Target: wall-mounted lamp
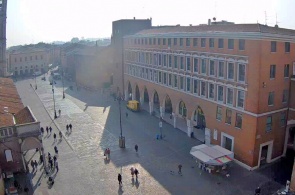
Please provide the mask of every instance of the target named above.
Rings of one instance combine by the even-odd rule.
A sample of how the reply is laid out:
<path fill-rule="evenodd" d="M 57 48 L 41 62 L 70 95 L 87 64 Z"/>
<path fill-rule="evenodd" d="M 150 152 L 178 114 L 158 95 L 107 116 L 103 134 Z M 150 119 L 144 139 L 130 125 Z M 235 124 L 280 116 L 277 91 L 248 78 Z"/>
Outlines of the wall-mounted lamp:
<path fill-rule="evenodd" d="M 267 86 L 265 82 L 261 83 L 264 85 L 261 87 L 265 88 Z"/>

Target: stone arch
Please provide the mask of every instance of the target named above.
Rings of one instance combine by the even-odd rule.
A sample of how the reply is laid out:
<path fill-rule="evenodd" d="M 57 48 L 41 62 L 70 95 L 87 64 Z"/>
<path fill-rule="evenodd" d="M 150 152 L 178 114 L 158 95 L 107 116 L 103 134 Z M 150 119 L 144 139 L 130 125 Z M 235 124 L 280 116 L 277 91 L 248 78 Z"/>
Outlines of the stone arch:
<path fill-rule="evenodd" d="M 143 95 L 143 99 L 145 103 L 149 103 L 150 100 L 148 91 L 146 87 L 147 86 L 144 86 Z"/>
<path fill-rule="evenodd" d="M 24 139 L 21 144 L 21 151 L 25 151 L 37 148 L 41 148 L 43 147 L 41 141 L 35 137 L 28 137 Z"/>
<path fill-rule="evenodd" d="M 205 115 L 201 107 L 200 106 L 196 106 L 198 107 L 193 111 L 191 118 L 191 119 L 196 126 L 197 129 L 205 129 L 206 127 L 206 120 Z"/>
<path fill-rule="evenodd" d="M 177 113 L 177 114 L 185 118 L 187 117 L 187 112 L 186 103 L 185 105 L 184 101 L 181 100 L 178 105 L 177 108 L 178 106 Z"/>
<path fill-rule="evenodd" d="M 135 100 L 140 101 L 140 93 L 138 85 L 136 83 L 135 90 Z"/>
<path fill-rule="evenodd" d="M 172 102 L 168 94 L 167 94 L 164 99 L 164 103 L 163 104 L 164 108 L 164 112 L 168 114 L 172 114 L 173 110 Z"/>

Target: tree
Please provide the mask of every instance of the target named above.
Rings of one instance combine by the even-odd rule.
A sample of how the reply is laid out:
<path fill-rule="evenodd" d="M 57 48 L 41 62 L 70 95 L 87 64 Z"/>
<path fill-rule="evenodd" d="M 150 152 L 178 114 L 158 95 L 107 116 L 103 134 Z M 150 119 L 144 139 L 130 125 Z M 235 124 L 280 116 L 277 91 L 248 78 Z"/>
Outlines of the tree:
<path fill-rule="evenodd" d="M 75 37 L 70 40 L 72 41 L 70 42 L 75 43 L 79 42 L 79 38 L 77 37 Z"/>

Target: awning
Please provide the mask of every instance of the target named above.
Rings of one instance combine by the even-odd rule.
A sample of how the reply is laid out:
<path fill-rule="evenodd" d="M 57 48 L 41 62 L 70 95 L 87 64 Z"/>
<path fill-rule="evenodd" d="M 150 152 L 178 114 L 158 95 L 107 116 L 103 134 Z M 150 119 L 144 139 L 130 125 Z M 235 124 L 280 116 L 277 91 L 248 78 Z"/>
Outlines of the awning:
<path fill-rule="evenodd" d="M 234 157 L 234 153 L 222 147 L 217 145 L 213 146 L 208 146 L 204 144 L 196 146 L 195 146 L 191 148 L 190 154 L 200 161 L 206 164 L 211 165 L 222 165 L 232 161 Z"/>

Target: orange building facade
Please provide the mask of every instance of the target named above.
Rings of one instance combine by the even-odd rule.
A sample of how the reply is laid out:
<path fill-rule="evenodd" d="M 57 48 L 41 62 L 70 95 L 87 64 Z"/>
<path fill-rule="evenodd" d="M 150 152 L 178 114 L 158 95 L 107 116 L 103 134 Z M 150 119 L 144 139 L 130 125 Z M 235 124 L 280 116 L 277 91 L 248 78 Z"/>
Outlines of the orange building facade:
<path fill-rule="evenodd" d="M 175 127 L 196 138 L 208 144 L 217 144 L 234 152 L 236 161 L 250 170 L 257 168 L 263 164 L 271 162 L 285 155 L 288 146 L 293 147 L 294 135 L 290 132 L 294 130 L 295 122 L 295 95 L 294 90 L 295 82 L 292 77 L 295 73 L 295 31 L 291 30 L 257 24 L 227 24 L 221 25 L 159 27 L 143 30 L 133 35 L 125 36 L 124 41 L 124 89 L 125 99 L 135 99 L 141 102 L 142 107 L 151 113 L 158 116 Z"/>

